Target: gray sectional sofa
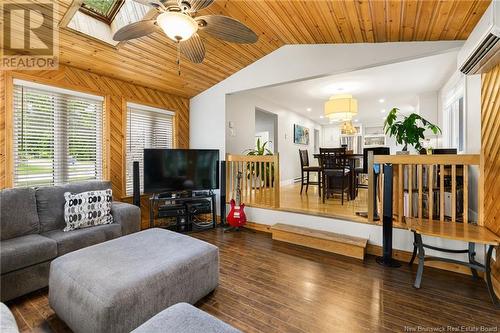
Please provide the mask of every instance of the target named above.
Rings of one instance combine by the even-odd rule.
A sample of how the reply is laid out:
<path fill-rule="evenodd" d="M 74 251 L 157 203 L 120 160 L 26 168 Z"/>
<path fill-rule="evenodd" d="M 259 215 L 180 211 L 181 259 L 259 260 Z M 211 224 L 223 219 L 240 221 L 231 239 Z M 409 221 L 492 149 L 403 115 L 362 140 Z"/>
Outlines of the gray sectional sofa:
<path fill-rule="evenodd" d="M 36 290 L 48 286 L 50 261 L 67 253 L 92 245 L 135 232 L 140 231 L 140 208 L 129 204 L 113 202 L 111 212 L 115 221 L 111 224 L 97 226 L 66 232 L 62 231 L 65 226 L 64 217 L 64 192 L 80 193 L 93 190 L 102 190 L 111 188 L 111 182 L 91 181 L 60 186 L 33 188 L 23 188 L 7 189 L 0 191 L 0 238 L 1 300 L 6 301 Z"/>

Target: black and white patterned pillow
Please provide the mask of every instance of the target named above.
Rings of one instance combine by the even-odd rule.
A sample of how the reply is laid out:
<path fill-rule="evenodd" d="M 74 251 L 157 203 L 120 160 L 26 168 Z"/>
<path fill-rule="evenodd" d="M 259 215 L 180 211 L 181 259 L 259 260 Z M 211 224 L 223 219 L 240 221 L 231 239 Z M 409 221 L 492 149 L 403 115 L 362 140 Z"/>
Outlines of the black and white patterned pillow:
<path fill-rule="evenodd" d="M 82 192 L 82 193 L 75 194 L 68 192 L 64 193 L 65 199 L 65 204 L 64 217 L 66 224 L 66 226 L 63 231 L 68 231 L 93 226 L 112 223 L 113 219 L 111 214 L 112 192 L 111 188 L 106 190 Z"/>

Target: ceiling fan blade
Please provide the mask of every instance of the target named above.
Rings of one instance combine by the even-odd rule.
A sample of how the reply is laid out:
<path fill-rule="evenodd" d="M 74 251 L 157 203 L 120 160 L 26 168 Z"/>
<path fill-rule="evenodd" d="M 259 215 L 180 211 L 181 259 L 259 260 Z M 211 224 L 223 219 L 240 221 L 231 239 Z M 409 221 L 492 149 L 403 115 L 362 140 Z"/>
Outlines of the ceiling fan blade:
<path fill-rule="evenodd" d="M 180 52 L 193 63 L 202 63 L 205 57 L 205 48 L 202 39 L 196 32 L 192 37 L 184 41 L 179 42 Z"/>
<path fill-rule="evenodd" d="M 214 1 L 215 0 L 181 0 L 180 2 L 182 7 L 182 3 L 188 3 L 190 8 L 186 11 L 191 12 L 196 12 L 202 9 L 206 8 L 211 5 Z"/>
<path fill-rule="evenodd" d="M 201 16 L 194 19 L 200 24 L 200 30 L 208 33 L 215 37 L 229 42 L 238 43 L 256 43 L 259 37 L 248 27 L 239 21 L 230 17 L 219 15 L 208 15 L 206 16 Z"/>
<path fill-rule="evenodd" d="M 140 21 L 127 25 L 116 31 L 113 37 L 114 41 L 124 41 L 142 37 L 150 34 L 158 30 L 162 30 L 155 24 L 156 19 L 151 19 L 153 20 Z"/>

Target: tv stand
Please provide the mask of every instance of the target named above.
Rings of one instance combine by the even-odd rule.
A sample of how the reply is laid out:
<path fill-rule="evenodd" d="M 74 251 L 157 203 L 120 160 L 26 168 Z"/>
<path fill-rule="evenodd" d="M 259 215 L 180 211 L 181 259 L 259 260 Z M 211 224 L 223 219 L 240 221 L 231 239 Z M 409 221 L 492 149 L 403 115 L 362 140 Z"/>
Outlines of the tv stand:
<path fill-rule="evenodd" d="M 175 224 L 167 226 L 167 228 L 175 231 L 182 232 L 198 231 L 216 228 L 216 194 L 212 191 L 201 191 L 199 192 L 181 192 L 159 193 L 153 194 L 150 198 L 150 228 L 156 227 L 156 220 L 159 218 L 171 218 L 176 220 Z M 202 225 L 194 221 L 197 215 L 209 213 L 212 215 L 212 220 Z"/>

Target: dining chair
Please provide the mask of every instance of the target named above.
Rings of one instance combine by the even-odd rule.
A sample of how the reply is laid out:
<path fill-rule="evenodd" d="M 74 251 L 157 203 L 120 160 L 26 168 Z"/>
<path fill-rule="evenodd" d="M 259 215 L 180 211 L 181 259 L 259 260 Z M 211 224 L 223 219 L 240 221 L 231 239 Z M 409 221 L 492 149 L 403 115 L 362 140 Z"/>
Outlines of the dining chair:
<path fill-rule="evenodd" d="M 304 185 L 306 185 L 306 193 L 307 193 L 309 185 L 318 185 L 318 192 L 321 197 L 321 166 L 309 166 L 309 157 L 308 150 L 299 150 L 299 154 L 301 167 L 301 185 L 300 194 L 302 194 Z M 310 172 L 317 172 L 317 182 L 310 182 Z"/>
<path fill-rule="evenodd" d="M 320 148 L 320 164 L 322 171 L 323 203 L 332 194 L 341 194 L 341 204 L 343 205 L 345 192 L 350 190 L 350 183 L 349 179 L 351 170 L 349 168 L 349 162 L 346 156 L 346 151 L 345 147 L 340 148 Z"/>

